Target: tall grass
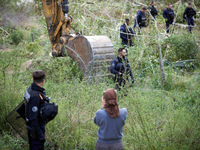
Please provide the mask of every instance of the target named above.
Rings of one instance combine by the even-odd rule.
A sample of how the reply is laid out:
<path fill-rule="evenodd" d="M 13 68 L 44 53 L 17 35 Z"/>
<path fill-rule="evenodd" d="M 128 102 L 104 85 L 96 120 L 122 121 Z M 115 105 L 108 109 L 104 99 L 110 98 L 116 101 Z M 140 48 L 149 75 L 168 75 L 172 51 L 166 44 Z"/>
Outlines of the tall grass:
<path fill-rule="evenodd" d="M 126 149 L 199 149 L 199 115 L 199 92 L 198 83 L 194 83 L 192 79 L 186 85 L 185 91 L 179 91 L 175 90 L 171 91 L 164 91 L 147 86 L 149 85 L 139 84 L 135 85 L 135 87 L 129 89 L 129 93 L 127 97 L 118 97 L 119 106 L 128 108 L 128 117 L 125 124 L 123 142 Z M 95 83 L 90 85 L 85 81 L 80 81 L 77 79 L 73 79 L 70 81 L 65 80 L 61 83 L 53 82 L 55 81 L 48 77 L 45 85 L 46 91 L 48 96 L 52 97 L 51 101 L 59 105 L 59 112 L 56 118 L 47 125 L 46 138 L 46 149 L 94 149 L 97 136 L 98 127 L 92 121 L 96 111 L 100 108 L 101 97 L 104 90 L 115 86 L 104 83 L 99 84 Z M 19 91 L 12 94 L 0 93 L 4 96 L 1 100 L 4 104 L 4 108 L 2 109 L 1 129 L 5 131 L 5 125 L 8 127 L 6 123 L 2 120 L 5 115 L 21 101 L 22 94 L 27 85 L 23 85 L 23 88 Z M 8 140 L 12 140 L 14 137 L 4 133 L 3 136 Z M 6 143 L 8 147 L 13 146 L 11 141 L 11 144 Z M 12 97 L 12 102 L 6 100 Z M 15 84 L 11 84 L 12 89 Z M 21 142 L 20 137 L 17 141 Z M 12 103 L 15 99 L 16 103 Z M 3 142 L 6 142 L 4 138 Z"/>

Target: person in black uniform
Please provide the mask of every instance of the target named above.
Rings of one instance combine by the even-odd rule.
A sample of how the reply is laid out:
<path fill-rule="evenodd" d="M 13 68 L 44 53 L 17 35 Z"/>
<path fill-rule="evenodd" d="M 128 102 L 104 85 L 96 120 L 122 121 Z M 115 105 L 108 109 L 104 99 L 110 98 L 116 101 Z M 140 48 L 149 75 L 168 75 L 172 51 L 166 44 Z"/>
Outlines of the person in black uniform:
<path fill-rule="evenodd" d="M 119 87 L 123 86 L 124 88 L 126 81 L 127 79 L 128 81 L 128 76 L 129 74 L 132 80 L 132 83 L 134 83 L 134 78 L 130 67 L 129 62 L 126 56 L 126 50 L 123 48 L 119 48 L 118 51 L 118 57 L 115 58 L 111 63 L 111 65 L 110 70 L 112 74 L 115 74 L 115 81 L 117 82 L 116 87 L 116 89 L 120 91 L 122 89 Z"/>
<path fill-rule="evenodd" d="M 45 93 L 45 89 L 41 87 L 44 85 L 45 79 L 45 72 L 41 70 L 36 70 L 38 71 L 33 72 L 32 76 L 33 78 L 33 82 L 31 86 L 27 89 L 24 95 L 25 101 L 25 112 L 27 127 L 28 132 L 29 144 L 30 150 L 44 150 L 45 136 L 45 123 L 41 120 L 39 115 L 40 105 L 43 103 L 47 103 L 49 102 L 49 98 L 46 97 Z"/>
<path fill-rule="evenodd" d="M 165 18 L 166 22 L 167 33 L 169 33 L 169 28 L 171 24 L 174 24 L 174 20 L 175 14 L 172 8 L 172 5 L 170 4 L 169 3 L 168 8 L 165 9 L 163 13 L 163 17 Z"/>
<path fill-rule="evenodd" d="M 191 3 L 188 3 L 188 6 L 185 10 L 183 16 L 183 21 L 184 23 L 186 19 L 188 23 L 188 30 L 191 34 L 192 32 L 191 33 L 192 29 L 192 28 L 194 25 L 194 21 L 193 17 L 197 18 L 196 17 L 196 11 L 191 7 Z"/>
<path fill-rule="evenodd" d="M 155 1 L 151 1 L 153 2 L 151 4 L 148 8 L 153 18 L 156 19 L 156 15 L 158 15 L 158 12 L 156 8 L 155 7 Z"/>
<path fill-rule="evenodd" d="M 138 27 L 138 29 L 142 28 L 143 27 L 147 27 L 146 18 L 145 14 L 147 9 L 148 8 L 144 7 L 139 11 L 138 10 L 137 15 L 135 19 L 135 23 L 133 27 L 134 28 Z"/>
<path fill-rule="evenodd" d="M 131 46 L 133 46 L 132 38 L 134 33 L 134 31 L 130 28 L 128 26 L 130 22 L 130 20 L 129 19 L 125 19 L 125 22 L 122 26 L 121 24 L 120 31 L 120 37 L 122 40 L 122 45 L 124 45 L 128 47 Z"/>

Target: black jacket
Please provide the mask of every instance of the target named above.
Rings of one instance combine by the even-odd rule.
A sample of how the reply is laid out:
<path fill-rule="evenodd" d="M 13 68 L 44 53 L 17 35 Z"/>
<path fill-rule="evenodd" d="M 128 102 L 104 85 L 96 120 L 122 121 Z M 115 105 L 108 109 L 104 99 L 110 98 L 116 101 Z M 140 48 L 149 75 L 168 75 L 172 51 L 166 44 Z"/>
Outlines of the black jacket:
<path fill-rule="evenodd" d="M 155 18 L 155 17 L 158 13 L 157 9 L 153 6 L 151 4 L 148 8 L 152 16 Z"/>
<path fill-rule="evenodd" d="M 183 17 L 185 20 L 187 16 L 187 18 L 192 18 L 194 15 L 196 18 L 196 11 L 192 8 L 187 7 L 184 12 Z M 186 16 L 186 17 L 185 18 L 185 16 Z"/>
<path fill-rule="evenodd" d="M 127 58 L 128 57 L 124 57 L 123 59 L 118 56 L 119 57 L 117 57 L 114 59 L 113 60 L 111 63 L 111 65 L 110 70 L 112 74 L 118 75 L 119 73 L 119 72 L 128 74 L 132 77 L 130 78 L 133 78 L 133 75 L 130 67 L 129 62 Z"/>
<path fill-rule="evenodd" d="M 131 43 L 132 41 L 131 40 L 133 35 L 131 34 L 134 34 L 134 31 L 130 28 L 124 24 L 122 26 L 121 24 L 120 31 L 120 37 L 122 40 L 122 45 L 127 45 L 128 44 L 128 40 L 130 40 Z M 131 44 L 130 42 L 129 44 Z"/>
<path fill-rule="evenodd" d="M 34 83 L 32 83 L 32 84 L 26 91 L 24 95 L 26 102 L 26 117 L 27 125 L 33 129 L 35 131 L 37 139 L 40 140 L 45 140 L 44 131 L 44 123 L 40 119 L 39 112 L 41 104 L 44 103 L 48 102 L 46 97 L 45 90 L 45 89 L 41 87 Z"/>
<path fill-rule="evenodd" d="M 145 13 L 144 14 L 141 10 L 137 12 L 137 16 L 136 16 L 135 20 L 134 29 L 137 25 L 141 28 L 142 27 L 146 27 L 147 26 L 146 22 L 146 18 Z"/>
<path fill-rule="evenodd" d="M 166 8 L 163 13 L 163 16 L 166 20 L 167 18 L 166 23 L 172 24 L 175 16 L 173 9 L 170 9 Z"/>

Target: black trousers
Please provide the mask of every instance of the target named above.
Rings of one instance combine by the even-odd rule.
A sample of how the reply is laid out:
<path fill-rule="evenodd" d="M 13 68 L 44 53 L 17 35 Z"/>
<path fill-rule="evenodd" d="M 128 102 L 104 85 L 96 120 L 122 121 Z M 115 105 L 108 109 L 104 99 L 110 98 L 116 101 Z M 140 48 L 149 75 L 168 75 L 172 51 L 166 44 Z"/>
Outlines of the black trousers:
<path fill-rule="evenodd" d="M 37 140 L 33 139 L 30 137 L 30 133 L 28 133 L 29 143 L 29 150 L 44 150 L 44 143 L 46 142 L 41 142 Z"/>
<path fill-rule="evenodd" d="M 174 22 L 170 20 L 171 21 L 166 21 L 166 32 L 169 33 L 169 29 L 170 25 Z"/>
<path fill-rule="evenodd" d="M 119 92 L 121 89 L 121 87 L 125 87 L 126 82 L 127 81 L 123 79 L 122 75 L 117 75 L 115 78 L 116 86 L 116 88 Z"/>
<path fill-rule="evenodd" d="M 191 34 L 192 29 L 194 25 L 194 19 L 192 18 L 187 18 L 188 24 L 188 30 Z"/>
<path fill-rule="evenodd" d="M 29 150 L 44 150 L 44 145 L 45 141 L 40 141 L 37 139 L 36 138 L 36 134 L 38 133 L 35 133 L 34 139 L 31 135 L 31 131 L 29 130 L 27 130 L 28 134 L 29 144 Z M 43 133 L 44 135 L 45 133 L 45 126 L 40 126 Z"/>
<path fill-rule="evenodd" d="M 168 23 L 166 23 L 166 32 L 169 33 L 169 28 L 170 24 Z"/>

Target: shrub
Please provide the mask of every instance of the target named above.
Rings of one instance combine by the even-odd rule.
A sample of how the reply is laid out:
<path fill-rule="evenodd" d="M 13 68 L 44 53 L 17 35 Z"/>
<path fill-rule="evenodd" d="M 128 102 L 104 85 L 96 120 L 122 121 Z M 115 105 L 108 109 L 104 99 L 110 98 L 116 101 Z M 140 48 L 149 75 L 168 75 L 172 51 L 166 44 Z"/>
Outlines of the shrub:
<path fill-rule="evenodd" d="M 33 61 L 33 67 L 31 71 L 34 71 L 35 68 L 45 70 L 48 75 L 56 82 L 63 82 L 63 80 L 69 79 L 75 77 L 82 79 L 83 77 L 83 75 L 76 62 L 69 58 L 70 57 L 50 58 L 49 57 L 45 59 L 45 58 L 40 59 L 40 58 Z"/>
<path fill-rule="evenodd" d="M 24 36 L 22 32 L 18 29 L 17 29 L 11 34 L 11 38 L 15 45 L 17 45 L 22 41 Z"/>
<path fill-rule="evenodd" d="M 40 45 L 36 42 L 32 42 L 27 45 L 27 50 L 30 52 L 37 53 L 40 49 Z"/>
<path fill-rule="evenodd" d="M 173 35 L 166 39 L 165 40 L 163 44 L 163 48 L 165 48 L 164 53 L 165 54 L 166 54 L 165 58 L 169 61 L 173 62 L 174 61 L 180 60 L 195 59 L 198 53 L 198 46 L 194 37 L 192 36 L 187 36 L 189 35 L 185 33 L 183 34 L 179 34 Z"/>

